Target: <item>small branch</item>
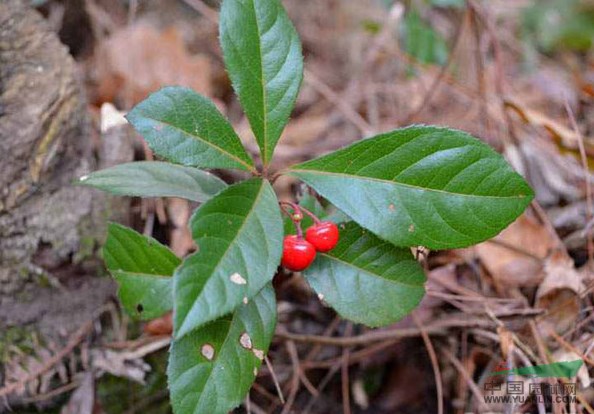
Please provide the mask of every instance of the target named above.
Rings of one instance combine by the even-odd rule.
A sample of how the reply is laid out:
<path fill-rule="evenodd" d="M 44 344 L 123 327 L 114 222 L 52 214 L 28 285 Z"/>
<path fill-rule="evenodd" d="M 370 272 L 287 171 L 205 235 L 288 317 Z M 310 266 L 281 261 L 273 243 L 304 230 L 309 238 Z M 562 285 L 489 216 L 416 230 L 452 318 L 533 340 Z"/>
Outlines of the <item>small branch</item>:
<path fill-rule="evenodd" d="M 350 348 L 343 348 L 342 352 L 341 365 L 341 382 L 342 396 L 343 414 L 351 414 L 350 403 L 350 391 L 349 368 Z M 345 336 L 352 336 L 353 327 L 352 323 L 349 322 L 345 330 Z"/>
<path fill-rule="evenodd" d="M 451 65 L 466 26 L 469 19 L 469 13 L 467 8 L 466 10 L 461 23 L 458 27 L 454 37 L 454 42 L 446 62 L 442 67 L 434 79 L 418 107 L 411 112 L 404 120 L 401 124 L 408 124 L 415 120 L 416 117 L 420 114 L 436 93 L 439 88 L 439 86 Z"/>
<path fill-rule="evenodd" d="M 265 356 L 265 362 L 271 375 L 280 400 L 283 405 L 285 402 L 284 396 L 281 389 L 280 385 L 268 356 Z"/>
<path fill-rule="evenodd" d="M 339 111 L 354 125 L 358 128 L 363 135 L 368 136 L 374 133 L 372 126 L 350 105 L 336 93 L 327 85 L 308 70 L 304 70 L 305 77 L 305 81 L 321 95 L 336 106 Z"/>
<path fill-rule="evenodd" d="M 584 138 L 577 124 L 576 119 L 567 99 L 565 99 L 565 108 L 572 126 L 578 139 L 578 144 L 581 162 L 584 174 L 584 179 L 586 187 L 586 215 L 587 223 L 592 222 L 593 201 L 588 162 L 584 142 Z M 586 226 L 585 233 L 587 240 L 588 263 L 591 270 L 594 263 L 594 242 L 592 239 L 592 226 Z"/>
<path fill-rule="evenodd" d="M 277 332 L 276 336 L 285 340 L 292 340 L 298 342 L 304 342 L 320 344 L 332 346 L 347 347 L 351 346 L 364 345 L 374 342 L 384 341 L 388 340 L 420 336 L 422 332 L 417 328 L 401 328 L 403 329 L 379 330 L 373 331 L 353 337 L 331 337 L 312 335 L 306 335 L 283 332 Z M 443 335 L 447 334 L 447 329 L 452 328 L 487 327 L 492 327 L 494 323 L 485 319 L 477 319 L 473 320 L 463 319 L 457 320 L 447 320 L 434 323 L 425 327 L 426 334 L 435 335 Z"/>
<path fill-rule="evenodd" d="M 437 356 L 435 350 L 427 333 L 423 327 L 421 322 L 416 315 L 414 311 L 411 316 L 415 324 L 420 331 L 424 342 L 428 352 L 433 369 L 434 373 L 437 394 L 437 398 L 438 414 L 443 414 L 444 410 L 443 387 L 441 373 L 439 364 Z"/>
<path fill-rule="evenodd" d="M 465 380 L 469 388 L 475 397 L 478 403 L 481 408 L 481 412 L 487 412 L 488 408 L 483 400 L 483 396 L 478 386 L 474 381 L 470 375 L 466 370 L 460 360 L 453 355 L 450 351 L 444 349 L 444 353 L 446 356 Z"/>
<path fill-rule="evenodd" d="M 300 373 L 301 369 L 299 363 L 298 353 L 294 341 L 287 341 L 286 346 L 291 360 L 293 371 L 291 379 L 291 387 L 289 395 L 286 403 L 282 410 L 281 414 L 288 414 L 290 413 L 300 387 Z"/>
<path fill-rule="evenodd" d="M 574 346 L 559 335 L 552 329 L 550 329 L 549 334 L 563 347 L 567 350 L 576 354 L 587 363 L 591 366 L 594 366 L 594 361 Z"/>
<path fill-rule="evenodd" d="M 83 324 L 73 335 L 65 347 L 49 359 L 37 370 L 29 374 L 18 381 L 6 384 L 6 386 L 0 389 L 0 397 L 4 397 L 23 387 L 27 383 L 44 374 L 65 357 L 84 339 L 87 334 L 93 327 L 93 319 Z"/>

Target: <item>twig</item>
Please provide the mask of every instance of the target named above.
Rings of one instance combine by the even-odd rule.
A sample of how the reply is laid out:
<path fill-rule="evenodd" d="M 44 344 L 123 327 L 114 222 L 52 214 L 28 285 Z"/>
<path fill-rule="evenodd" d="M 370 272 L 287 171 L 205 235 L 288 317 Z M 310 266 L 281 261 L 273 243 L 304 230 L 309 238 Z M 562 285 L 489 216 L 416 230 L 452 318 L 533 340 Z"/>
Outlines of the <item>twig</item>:
<path fill-rule="evenodd" d="M 271 393 L 264 387 L 260 385 L 256 382 L 254 382 L 252 386 L 252 389 L 260 394 L 268 400 L 273 403 L 275 407 L 281 404 L 280 400 L 279 400 L 278 396 Z"/>
<path fill-rule="evenodd" d="M 567 99 L 565 99 L 565 108 L 574 131 L 578 139 L 578 146 L 584 175 L 584 179 L 586 186 L 586 204 L 587 208 L 586 213 L 586 218 L 588 223 L 592 221 L 593 203 L 588 162 L 584 142 L 584 138 L 578 126 L 576 119 Z M 588 259 L 588 264 L 591 270 L 594 263 L 594 242 L 592 238 L 592 227 L 587 225 L 586 231 Z"/>
<path fill-rule="evenodd" d="M 138 0 L 130 0 L 129 2 L 128 17 L 128 25 L 130 25 L 136 20 L 138 8 Z"/>
<path fill-rule="evenodd" d="M 480 390 L 477 385 L 466 370 L 460 361 L 448 350 L 444 350 L 444 353 L 446 356 L 462 376 L 465 380 L 472 393 L 473 393 L 479 404 L 481 411 L 487 412 L 488 408 L 483 401 L 483 396 Z"/>
<path fill-rule="evenodd" d="M 589 414 L 594 414 L 594 407 L 593 409 L 581 393 L 577 393 L 576 397 Z"/>
<path fill-rule="evenodd" d="M 493 53 L 495 61 L 495 88 L 497 96 L 499 99 L 499 106 L 509 133 L 503 137 L 505 141 L 511 138 L 512 143 L 517 145 L 518 141 L 510 114 L 507 110 L 505 103 L 505 84 L 504 63 L 501 45 L 498 38 L 494 25 L 490 17 L 477 1 L 473 0 L 467 0 L 468 5 L 478 18 L 482 20 L 485 28 L 490 37 L 493 48 Z"/>
<path fill-rule="evenodd" d="M 488 110 L 486 85 L 485 62 L 483 61 L 483 57 L 481 41 L 481 36 L 482 34 L 479 28 L 477 16 L 469 6 L 466 11 L 469 11 L 470 19 L 476 43 L 475 53 L 476 69 L 476 73 L 478 85 L 478 93 L 480 98 L 479 102 L 480 108 L 479 115 L 480 113 L 481 125 L 482 129 L 486 128 L 488 124 L 491 125 L 490 119 L 488 115 Z"/>
<path fill-rule="evenodd" d="M 286 332 L 277 332 L 276 336 L 282 339 L 291 340 L 298 342 L 304 342 L 343 347 L 365 345 L 371 342 L 385 341 L 391 339 L 397 339 L 418 336 L 422 334 L 418 328 L 404 328 L 400 329 L 378 330 L 351 337 L 329 337 L 313 335 L 305 335 Z M 435 335 L 440 334 L 447 334 L 447 329 L 451 328 L 486 327 L 492 327 L 493 323 L 485 319 L 475 319 L 473 320 L 463 319 L 457 320 L 444 320 L 433 323 L 425 328 L 427 334 Z"/>
<path fill-rule="evenodd" d="M 366 136 L 372 135 L 374 131 L 372 127 L 356 110 L 337 94 L 326 84 L 311 72 L 307 68 L 304 72 L 306 82 L 311 86 L 326 99 L 335 105 L 338 110 L 352 123 L 360 130 L 360 132 Z"/>
<path fill-rule="evenodd" d="M 370 355 L 373 355 L 393 345 L 399 341 L 398 339 L 397 339 L 380 342 L 375 345 L 369 346 L 361 350 L 357 351 L 351 353 L 349 359 L 349 365 L 352 365 L 368 359 Z M 330 368 L 341 363 L 341 356 L 339 357 L 316 361 L 306 362 L 301 365 L 305 369 L 311 369 Z"/>
<path fill-rule="evenodd" d="M 445 293 L 437 290 L 428 289 L 427 292 L 428 295 L 445 299 L 449 299 L 461 301 L 466 302 L 481 302 L 479 303 L 491 302 L 507 304 L 511 304 L 519 302 L 519 300 L 514 298 L 507 298 L 489 297 L 480 295 L 472 296 L 467 296 L 452 294 Z"/>
<path fill-rule="evenodd" d="M 490 339 L 496 343 L 502 342 L 500 336 L 492 332 L 487 331 L 480 329 L 474 329 L 470 332 L 476 336 L 481 336 Z M 518 345 L 516 341 L 513 342 L 517 345 L 512 347 L 511 348 L 511 353 L 517 356 L 523 362 L 525 366 L 533 366 L 531 361 Z M 541 399 L 537 399 L 537 403 L 539 414 L 546 414 L 544 403 Z"/>
<path fill-rule="evenodd" d="M 550 329 L 549 334 L 563 347 L 569 351 L 573 352 L 576 354 L 587 363 L 592 366 L 594 366 L 594 361 L 587 356 L 578 349 L 573 345 L 565 340 L 552 329 Z"/>
<path fill-rule="evenodd" d="M 253 413 L 254 414 L 268 414 L 268 412 L 264 410 L 257 405 L 253 402 L 251 402 L 251 409 Z"/>
<path fill-rule="evenodd" d="M 540 358 L 542 359 L 543 363 L 549 363 L 553 362 L 550 356 L 545 343 L 542 338 L 535 322 L 530 320 L 529 325 L 531 333 L 536 343 Z M 554 400 L 552 402 L 553 408 L 554 413 L 561 413 L 560 404 Z"/>
<path fill-rule="evenodd" d="M 567 257 L 570 256 L 565 245 L 557 233 L 556 230 L 550 221 L 544 209 L 540 206 L 536 200 L 532 200 L 531 207 L 543 226 L 544 226 L 552 237 L 556 242 L 557 246 L 556 246 L 560 251 L 564 252 Z"/>
<path fill-rule="evenodd" d="M 127 352 L 122 352 L 120 355 L 126 360 L 131 360 L 140 359 L 169 345 L 171 341 L 171 337 L 167 336 L 166 337 L 160 336 L 154 340 L 144 345 L 133 351 Z"/>
<path fill-rule="evenodd" d="M 330 369 L 323 379 L 319 382 L 318 389 L 319 392 L 317 396 L 312 396 L 308 403 L 303 410 L 302 414 L 309 414 L 311 409 L 318 399 L 324 389 L 336 373 L 340 368 L 340 364 L 334 364 Z"/>
<path fill-rule="evenodd" d="M 245 406 L 247 414 L 252 414 L 251 406 L 251 402 L 249 394 L 249 392 L 245 399 Z"/>
<path fill-rule="evenodd" d="M 284 404 L 285 402 L 284 396 L 281 389 L 280 384 L 270 361 L 268 357 L 266 355 L 264 359 L 272 378 L 281 403 Z"/>
<path fill-rule="evenodd" d="M 85 323 L 74 333 L 65 347 L 49 359 L 47 361 L 42 367 L 19 380 L 8 384 L 4 387 L 0 389 L 0 398 L 8 395 L 23 387 L 27 383 L 47 372 L 73 350 L 84 338 L 93 327 L 93 319 Z"/>
<path fill-rule="evenodd" d="M 394 2 L 385 19 L 381 24 L 382 29 L 375 37 L 362 60 L 357 71 L 350 80 L 347 86 L 340 95 L 339 101 L 347 102 L 353 107 L 357 107 L 362 98 L 360 93 L 356 94 L 354 93 L 360 91 L 361 81 L 364 76 L 368 74 L 368 68 L 372 66 L 377 58 L 381 50 L 385 48 L 389 41 L 396 43 L 394 37 L 394 33 L 397 33 L 397 27 L 403 16 L 405 11 L 404 5 L 400 2 Z"/>
<path fill-rule="evenodd" d="M 350 348 L 343 348 L 341 362 L 341 384 L 342 398 L 343 414 L 351 414 L 350 403 L 350 395 L 349 366 Z M 348 337 L 352 335 L 353 327 L 352 323 L 349 322 L 346 327 L 344 335 Z"/>
<path fill-rule="evenodd" d="M 57 396 L 70 391 L 76 388 L 80 385 L 80 381 L 75 380 L 71 382 L 54 389 L 44 394 L 39 395 L 29 398 L 23 398 L 23 402 L 26 404 L 32 404 L 37 403 L 55 398 Z"/>
<path fill-rule="evenodd" d="M 282 410 L 281 414 L 286 414 L 290 413 L 298 392 L 300 383 L 300 369 L 297 349 L 293 341 L 287 341 L 286 346 L 290 357 L 293 370 L 291 381 L 291 387 L 289 395 L 286 403 Z"/>
<path fill-rule="evenodd" d="M 451 65 L 464 31 L 467 25 L 469 13 L 467 8 L 462 19 L 462 24 L 459 25 L 454 36 L 454 42 L 446 62 L 442 67 L 434 79 L 419 105 L 404 119 L 403 124 L 408 124 L 415 120 L 415 119 L 423 110 L 433 97 L 439 88 L 439 86 Z"/>
<path fill-rule="evenodd" d="M 437 394 L 437 398 L 438 414 L 443 414 L 444 410 L 443 389 L 442 379 L 441 374 L 440 368 L 437 356 L 435 350 L 427 333 L 424 329 L 421 322 L 417 316 L 416 311 L 411 313 L 411 316 L 413 321 L 420 331 L 424 342 L 428 352 L 434 373 Z"/>
<path fill-rule="evenodd" d="M 323 334 L 325 336 L 331 336 L 332 334 L 340 324 L 341 320 L 342 319 L 337 315 L 326 329 Z M 307 363 L 315 358 L 315 357 L 322 347 L 322 344 L 315 344 L 308 353 L 304 359 L 305 363 Z"/>

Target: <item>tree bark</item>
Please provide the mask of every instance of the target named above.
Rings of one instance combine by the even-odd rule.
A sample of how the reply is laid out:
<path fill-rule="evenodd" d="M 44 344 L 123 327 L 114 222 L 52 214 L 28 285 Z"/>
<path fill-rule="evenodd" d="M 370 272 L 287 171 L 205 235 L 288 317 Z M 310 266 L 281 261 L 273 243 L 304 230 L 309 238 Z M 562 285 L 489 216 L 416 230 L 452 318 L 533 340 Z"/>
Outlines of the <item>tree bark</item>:
<path fill-rule="evenodd" d="M 79 177 L 88 173 L 93 165 L 89 120 L 81 81 L 74 61 L 39 13 L 27 6 L 29 2 L 22 0 L 0 0 L 0 350 L 6 350 L 19 335 L 10 335 L 11 329 L 28 330 L 47 336 L 64 338 L 64 333 L 75 330 L 113 294 L 114 288 L 109 278 L 97 278 L 92 275 L 93 271 L 72 265 L 82 254 L 81 248 L 86 246 L 91 256 L 96 245 L 98 223 L 105 222 L 103 204 L 105 199 L 88 189 L 71 185 Z M 0 366 L 6 356 L 0 353 Z"/>

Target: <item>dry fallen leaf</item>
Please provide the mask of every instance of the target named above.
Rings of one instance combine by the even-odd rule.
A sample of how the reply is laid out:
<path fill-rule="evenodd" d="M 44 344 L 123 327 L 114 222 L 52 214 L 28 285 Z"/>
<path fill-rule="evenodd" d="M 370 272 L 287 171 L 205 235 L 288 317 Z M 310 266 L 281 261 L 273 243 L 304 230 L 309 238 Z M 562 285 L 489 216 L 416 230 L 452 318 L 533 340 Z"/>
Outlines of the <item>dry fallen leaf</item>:
<path fill-rule="evenodd" d="M 561 334 L 574 326 L 580 309 L 580 303 L 579 292 L 583 289 L 582 276 L 575 268 L 573 260 L 562 251 L 558 251 L 545 261 L 544 268 L 545 277 L 543 281 L 540 285 L 536 293 L 536 301 L 535 306 L 546 310 L 547 312 L 544 317 L 538 320 L 538 327 L 543 337 L 547 337 L 551 331 Z"/>
<path fill-rule="evenodd" d="M 551 236 L 547 229 L 527 213 L 521 216 L 493 240 L 505 244 L 508 248 L 490 241 L 479 244 L 474 248 L 478 256 L 493 278 L 495 283 L 507 288 L 537 286 L 544 278 L 542 262 L 557 244 Z"/>
<path fill-rule="evenodd" d="M 558 204 L 564 201 L 579 200 L 584 194 L 583 178 L 584 180 L 583 170 L 577 158 L 571 155 L 561 153 L 554 143 L 532 138 L 526 134 L 523 140 L 515 150 L 520 160 L 514 159 L 509 147 L 506 151 L 506 157 L 517 170 L 523 172 L 525 176 L 530 177 L 530 183 L 536 194 L 536 201 L 543 206 L 549 206 Z"/>
<path fill-rule="evenodd" d="M 122 101 L 129 105 L 137 104 L 150 93 L 166 85 L 177 85 L 189 87 L 207 96 L 211 95 L 211 64 L 208 57 L 201 55 L 189 55 L 180 34 L 174 27 L 161 32 L 147 23 L 140 21 L 135 24 L 116 32 L 100 45 L 95 58 L 97 86 L 96 103 Z"/>
<path fill-rule="evenodd" d="M 438 267 L 428 272 L 425 286 L 427 293 L 423 298 L 415 311 L 416 316 L 422 322 L 428 322 L 433 316 L 433 312 L 445 303 L 443 299 L 439 297 L 439 293 L 446 293 L 455 292 L 457 291 L 452 289 L 459 284 L 458 283 L 455 264 L 449 264 L 447 265 Z"/>
<path fill-rule="evenodd" d="M 546 129 L 552 136 L 556 140 L 565 148 L 578 151 L 579 136 L 574 130 L 551 118 L 545 114 L 529 108 L 518 100 L 509 98 L 504 101 L 506 107 L 512 109 L 524 122 L 536 127 L 540 127 Z M 586 150 L 589 155 L 594 154 L 594 149 L 589 144 L 593 139 L 585 137 Z"/>

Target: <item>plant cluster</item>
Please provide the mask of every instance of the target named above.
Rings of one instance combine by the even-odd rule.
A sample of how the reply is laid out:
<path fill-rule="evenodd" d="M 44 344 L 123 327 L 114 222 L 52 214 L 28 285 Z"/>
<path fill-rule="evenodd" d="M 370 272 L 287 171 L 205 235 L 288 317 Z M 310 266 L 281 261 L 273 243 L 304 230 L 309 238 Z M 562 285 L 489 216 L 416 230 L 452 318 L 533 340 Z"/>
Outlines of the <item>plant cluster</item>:
<path fill-rule="evenodd" d="M 272 186 L 269 168 L 274 150 L 294 106 L 303 76 L 303 62 L 299 38 L 279 0 L 223 0 L 220 13 L 220 39 L 226 68 L 259 147 L 261 164 L 258 169 L 231 125 L 211 101 L 184 87 L 167 87 L 149 96 L 126 116 L 161 161 L 126 163 L 82 177 L 80 183 L 120 195 L 148 197 L 179 197 L 200 203 L 188 225 L 198 250 L 182 260 L 157 241 L 120 225 L 110 224 L 103 252 L 105 263 L 120 287 L 119 296 L 126 311 L 140 320 L 153 319 L 173 310 L 174 332 L 169 356 L 168 381 L 174 413 L 225 413 L 242 402 L 256 376 L 273 337 L 276 321 L 275 295 L 271 282 L 281 261 L 286 268 L 301 272 L 314 290 L 344 318 L 373 327 L 388 325 L 407 315 L 423 298 L 425 274 L 409 249 L 415 246 L 443 249 L 468 246 L 496 235 L 522 213 L 534 195 L 524 180 L 490 147 L 462 131 L 430 126 L 412 126 L 371 137 L 327 155 L 275 172 L 298 178 L 318 195 L 307 194 L 297 203 L 279 203 Z M 229 185 L 204 169 L 240 169 L 253 175 L 250 179 Z M 336 211 L 329 212 L 321 205 L 331 204 Z M 283 224 L 281 210 L 289 215 Z"/>

